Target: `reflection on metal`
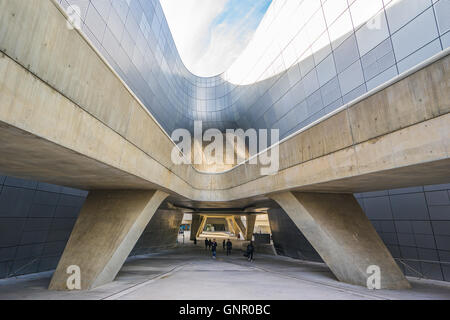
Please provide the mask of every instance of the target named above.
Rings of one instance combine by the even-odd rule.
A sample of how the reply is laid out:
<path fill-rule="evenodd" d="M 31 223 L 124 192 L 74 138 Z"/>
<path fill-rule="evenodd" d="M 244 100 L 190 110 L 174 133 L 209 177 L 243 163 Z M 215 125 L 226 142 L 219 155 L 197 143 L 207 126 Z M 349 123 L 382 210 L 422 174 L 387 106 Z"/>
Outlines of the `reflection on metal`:
<path fill-rule="evenodd" d="M 416 7 L 407 5 L 405 0 L 392 1 L 385 5 L 380 1 L 354 1 L 349 7 L 346 1 L 332 1 L 325 3 L 314 1 L 288 1 L 274 0 L 247 47 L 225 73 L 211 77 L 199 77 L 193 74 L 184 66 L 166 21 L 162 7 L 158 1 L 134 1 L 120 5 L 112 0 L 112 8 L 95 8 L 95 2 L 82 10 L 82 30 L 169 134 L 179 127 L 192 130 L 195 119 L 203 121 L 205 129 L 216 128 L 220 130 L 242 128 L 280 128 L 283 138 L 392 78 L 430 56 L 445 48 L 442 44 L 446 42 L 437 35 L 435 41 L 399 35 L 408 32 L 403 25 L 413 28 L 419 26 L 417 20 L 430 16 L 431 22 L 420 26 L 422 34 L 436 34 L 436 24 L 443 29 L 442 22 L 449 19 L 442 1 Z M 120 19 L 111 21 L 108 14 L 112 10 L 119 12 L 132 12 L 128 16 L 134 23 L 126 23 Z M 386 16 L 391 24 L 397 24 L 396 16 L 400 10 L 413 21 L 406 20 L 395 29 L 388 28 Z M 60 4 L 65 10 L 68 6 L 79 4 L 74 0 L 65 0 Z M 396 32 L 395 41 L 390 37 Z M 89 14 L 94 9 L 97 14 Z"/>

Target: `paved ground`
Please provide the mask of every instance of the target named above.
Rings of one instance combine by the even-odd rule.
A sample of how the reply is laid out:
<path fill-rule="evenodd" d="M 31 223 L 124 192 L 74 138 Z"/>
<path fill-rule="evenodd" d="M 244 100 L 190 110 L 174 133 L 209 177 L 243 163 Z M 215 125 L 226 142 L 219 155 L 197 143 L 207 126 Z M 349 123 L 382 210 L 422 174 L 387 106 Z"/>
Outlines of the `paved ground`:
<path fill-rule="evenodd" d="M 434 281 L 410 279 L 413 289 L 404 291 L 395 291 L 387 290 L 371 291 L 361 287 L 341 283 L 337 281 L 326 266 L 322 264 L 304 262 L 280 256 L 259 255 L 254 262 L 247 262 L 240 252 L 236 252 L 230 257 L 226 257 L 220 247 L 217 260 L 212 260 L 209 254 L 201 246 L 195 247 L 187 245 L 166 252 L 129 259 L 114 282 L 87 292 L 54 292 L 46 290 L 52 273 L 50 272 L 14 279 L 0 280 L 0 299 L 173 299 L 211 299 L 215 300 L 244 299 L 252 300 L 269 299 L 414 299 L 450 299 L 450 284 Z"/>

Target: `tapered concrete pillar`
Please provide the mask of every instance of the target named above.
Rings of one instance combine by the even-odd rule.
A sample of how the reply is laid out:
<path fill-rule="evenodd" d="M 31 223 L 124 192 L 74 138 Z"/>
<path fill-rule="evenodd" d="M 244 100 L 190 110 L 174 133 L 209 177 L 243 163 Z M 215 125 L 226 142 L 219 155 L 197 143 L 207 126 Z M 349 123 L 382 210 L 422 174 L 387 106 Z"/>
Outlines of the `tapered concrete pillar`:
<path fill-rule="evenodd" d="M 237 237 L 240 233 L 240 229 L 236 221 L 236 216 L 233 216 L 232 219 L 233 228 L 235 236 Z"/>
<path fill-rule="evenodd" d="M 237 216 L 235 219 L 237 225 L 242 233 L 242 234 L 245 239 L 246 235 L 246 229 L 243 223 L 241 216 Z"/>
<path fill-rule="evenodd" d="M 67 290 L 67 281 L 70 275 L 67 273 L 70 266 L 78 266 L 80 271 L 81 289 L 88 290 L 113 281 L 125 261 L 157 209 L 168 195 L 159 191 L 145 191 L 131 190 L 129 191 L 91 191 L 80 213 L 60 261 L 49 286 L 49 290 Z"/>
<path fill-rule="evenodd" d="M 201 223 L 199 228 L 196 234 L 197 238 L 198 237 L 202 234 L 206 224 L 207 218 L 203 216 L 201 216 Z"/>
<path fill-rule="evenodd" d="M 247 215 L 246 218 L 247 223 L 246 232 L 246 239 L 244 240 L 250 241 L 252 240 L 253 234 L 254 229 L 256 220 L 256 215 Z"/>
<path fill-rule="evenodd" d="M 191 227 L 190 240 L 192 241 L 197 238 L 199 229 L 201 225 L 202 221 L 202 216 L 201 216 L 197 214 L 192 214 L 192 220 Z"/>
<path fill-rule="evenodd" d="M 228 232 L 232 233 L 236 232 L 234 230 L 233 222 L 233 218 L 231 217 L 227 217 L 226 220 L 227 224 Z"/>
<path fill-rule="evenodd" d="M 394 260 L 356 200 L 352 194 L 292 193 L 288 192 L 271 196 L 285 211 L 319 254 L 334 274 L 340 281 L 357 285 L 366 286 L 368 278 L 373 273 L 368 273 L 369 266 L 379 266 L 381 285 L 381 289 L 402 289 L 411 287 Z"/>

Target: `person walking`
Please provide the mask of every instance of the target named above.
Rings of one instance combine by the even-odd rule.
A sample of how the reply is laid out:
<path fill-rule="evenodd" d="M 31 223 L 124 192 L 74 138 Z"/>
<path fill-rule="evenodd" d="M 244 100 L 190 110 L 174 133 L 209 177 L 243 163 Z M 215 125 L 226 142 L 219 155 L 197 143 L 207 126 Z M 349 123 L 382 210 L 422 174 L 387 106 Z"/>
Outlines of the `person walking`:
<path fill-rule="evenodd" d="M 253 260 L 254 248 L 253 241 L 249 241 L 251 242 L 248 244 L 246 253 L 248 258 L 248 261 L 252 262 Z"/>
<path fill-rule="evenodd" d="M 226 244 L 227 256 L 231 255 L 232 246 L 232 242 L 230 240 L 229 238 Z"/>
<path fill-rule="evenodd" d="M 223 243 L 223 249 L 225 252 L 226 246 L 226 241 L 224 238 Z"/>
<path fill-rule="evenodd" d="M 211 242 L 211 247 L 212 255 L 213 259 L 216 259 L 217 247 L 217 243 L 215 239 Z"/>
<path fill-rule="evenodd" d="M 209 245 L 209 241 L 207 237 L 205 240 L 205 250 L 208 250 Z"/>

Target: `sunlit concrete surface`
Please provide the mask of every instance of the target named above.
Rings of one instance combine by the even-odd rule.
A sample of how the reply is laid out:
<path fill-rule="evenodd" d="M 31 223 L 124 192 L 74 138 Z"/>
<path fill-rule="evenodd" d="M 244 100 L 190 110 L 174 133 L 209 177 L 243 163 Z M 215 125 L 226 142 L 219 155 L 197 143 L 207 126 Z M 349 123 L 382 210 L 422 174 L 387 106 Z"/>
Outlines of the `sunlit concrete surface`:
<path fill-rule="evenodd" d="M 235 251 L 231 257 L 227 257 L 221 248 L 218 249 L 218 257 L 215 261 L 200 243 L 196 247 L 189 245 L 181 245 L 175 249 L 151 255 L 135 257 L 126 262 L 115 281 L 89 291 L 56 292 L 46 290 L 52 274 L 51 272 L 0 281 L 0 299 L 85 299 L 94 300 L 105 299 L 120 300 L 135 299 L 139 300 L 172 299 L 228 300 L 293 299 L 315 299 L 338 300 L 344 299 L 373 300 L 398 299 L 450 299 L 450 283 L 420 279 L 408 278 L 412 286 L 411 290 L 380 290 L 374 291 L 361 287 L 338 282 L 329 269 L 323 264 L 300 261 L 285 257 L 256 254 L 254 262 L 248 262 L 242 255 L 242 251 Z"/>

